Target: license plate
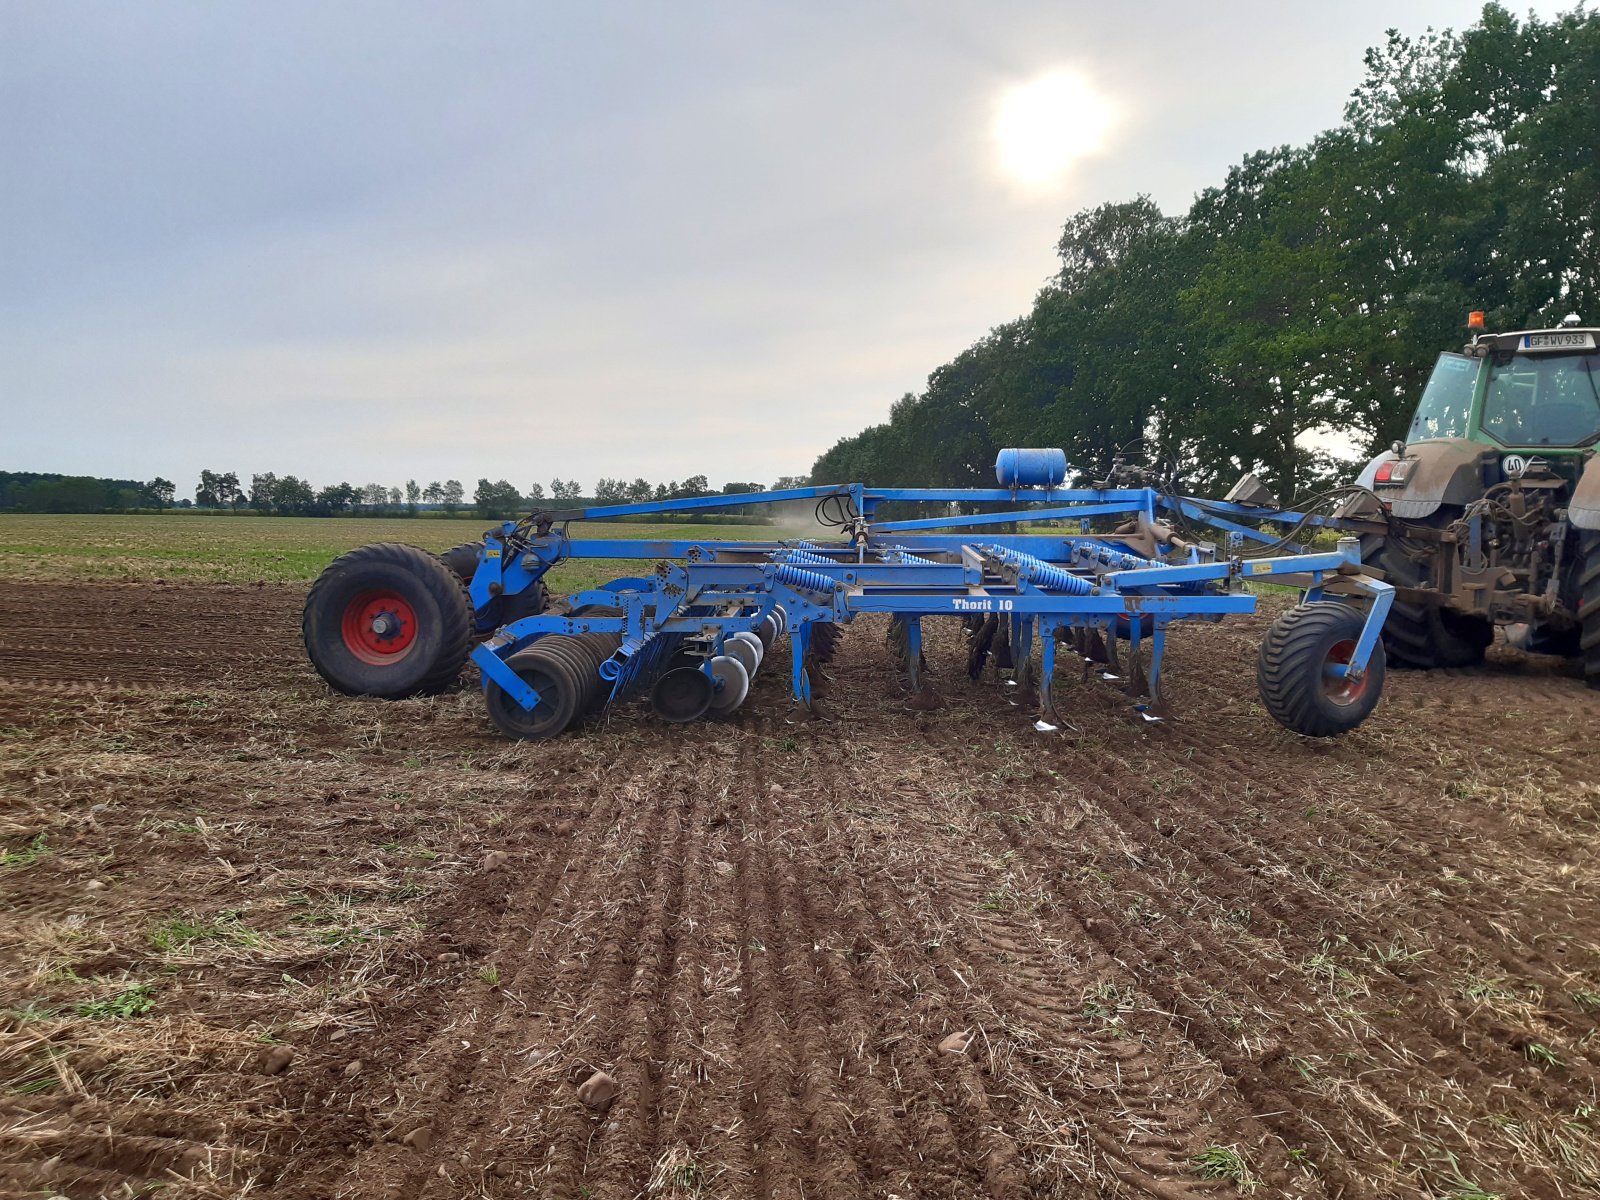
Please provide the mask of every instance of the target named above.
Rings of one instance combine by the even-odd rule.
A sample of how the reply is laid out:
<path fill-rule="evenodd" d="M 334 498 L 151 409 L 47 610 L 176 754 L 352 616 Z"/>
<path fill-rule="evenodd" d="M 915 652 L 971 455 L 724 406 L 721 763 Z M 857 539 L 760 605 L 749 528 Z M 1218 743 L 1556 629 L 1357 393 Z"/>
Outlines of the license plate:
<path fill-rule="evenodd" d="M 1522 350 L 1552 350 L 1595 349 L 1595 342 L 1593 332 L 1561 332 L 1525 334 L 1522 339 Z"/>

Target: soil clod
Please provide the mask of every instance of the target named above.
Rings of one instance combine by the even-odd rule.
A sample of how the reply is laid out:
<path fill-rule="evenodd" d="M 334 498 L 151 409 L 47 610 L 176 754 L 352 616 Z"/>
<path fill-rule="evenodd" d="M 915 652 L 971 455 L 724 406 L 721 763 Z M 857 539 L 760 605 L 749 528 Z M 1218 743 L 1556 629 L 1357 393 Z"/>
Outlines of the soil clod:
<path fill-rule="evenodd" d="M 608 1072 L 596 1071 L 577 1088 L 578 1099 L 589 1108 L 599 1111 L 605 1111 L 611 1105 L 619 1090 L 616 1080 Z"/>
<path fill-rule="evenodd" d="M 973 1043 L 974 1037 L 972 1030 L 965 1030 L 948 1034 L 939 1044 L 939 1052 L 963 1055 L 968 1054 Z"/>

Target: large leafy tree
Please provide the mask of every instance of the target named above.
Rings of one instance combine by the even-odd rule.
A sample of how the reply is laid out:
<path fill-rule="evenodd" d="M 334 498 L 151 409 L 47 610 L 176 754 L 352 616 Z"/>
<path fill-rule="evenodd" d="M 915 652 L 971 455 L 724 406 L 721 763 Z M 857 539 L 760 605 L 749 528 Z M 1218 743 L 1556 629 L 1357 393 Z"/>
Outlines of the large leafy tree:
<path fill-rule="evenodd" d="M 1366 75 L 1337 126 L 1300 148 L 1282 147 L 1249 155 L 1179 217 L 1167 217 L 1146 197 L 1086 210 L 1068 219 L 1057 246 L 1060 268 L 1026 316 L 1005 324 L 930 376 L 926 389 L 895 402 L 887 421 L 837 443 L 815 463 L 813 481 L 969 484 L 984 479 L 994 450 L 1002 445 L 1060 445 L 1087 475 L 1119 451 L 1134 449 L 1195 490 L 1221 489 L 1245 470 L 1262 472 L 1286 500 L 1354 473 L 1327 448 L 1343 444 L 1358 456 L 1400 436 L 1437 352 L 1460 340 L 1466 311 L 1483 308 L 1500 328 L 1553 323 L 1572 310 L 1600 321 L 1600 15 L 1579 9 L 1547 21 L 1490 4 L 1467 31 L 1408 37 L 1394 31 L 1366 56 Z"/>

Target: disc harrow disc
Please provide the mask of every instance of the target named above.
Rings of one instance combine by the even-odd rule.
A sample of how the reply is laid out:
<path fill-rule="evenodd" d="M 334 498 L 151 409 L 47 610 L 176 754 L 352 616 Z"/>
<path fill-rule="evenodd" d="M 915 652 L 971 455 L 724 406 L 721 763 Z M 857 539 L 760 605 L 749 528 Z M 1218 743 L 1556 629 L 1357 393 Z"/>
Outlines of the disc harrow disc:
<path fill-rule="evenodd" d="M 720 714 L 731 713 L 741 706 L 749 693 L 750 677 L 742 660 L 729 655 L 719 655 L 710 660 L 710 669 L 716 685 L 709 704 L 710 710 Z"/>
<path fill-rule="evenodd" d="M 753 676 L 761 661 L 759 650 L 740 637 L 728 637 L 724 643 L 725 656 L 733 657 L 743 665 L 747 674 Z"/>
<path fill-rule="evenodd" d="M 653 688 L 651 698 L 653 710 L 659 718 L 670 723 L 685 723 L 698 719 L 708 711 L 713 697 L 714 685 L 712 678 L 696 666 L 686 666 L 673 669 L 663 674 Z"/>

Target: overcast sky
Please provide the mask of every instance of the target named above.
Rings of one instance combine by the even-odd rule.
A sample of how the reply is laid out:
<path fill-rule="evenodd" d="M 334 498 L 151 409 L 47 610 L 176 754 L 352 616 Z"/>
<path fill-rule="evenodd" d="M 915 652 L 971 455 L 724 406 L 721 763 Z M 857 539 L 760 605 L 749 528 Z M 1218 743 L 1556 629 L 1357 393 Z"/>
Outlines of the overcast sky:
<path fill-rule="evenodd" d="M 758 3 L 88 3 L 0 0 L 0 468 L 172 480 L 189 496 L 200 469 L 294 473 L 315 482 L 506 478 L 516 485 L 607 476 L 765 481 L 802 472 L 835 440 L 885 418 L 891 403 L 993 326 L 1024 312 L 1053 267 L 1058 227 L 1077 209 L 1146 192 L 1174 212 L 1251 150 L 1304 141 L 1334 123 L 1385 28 L 1464 27 L 1480 8 L 1464 0 L 1220 3 Z"/>

